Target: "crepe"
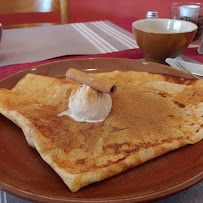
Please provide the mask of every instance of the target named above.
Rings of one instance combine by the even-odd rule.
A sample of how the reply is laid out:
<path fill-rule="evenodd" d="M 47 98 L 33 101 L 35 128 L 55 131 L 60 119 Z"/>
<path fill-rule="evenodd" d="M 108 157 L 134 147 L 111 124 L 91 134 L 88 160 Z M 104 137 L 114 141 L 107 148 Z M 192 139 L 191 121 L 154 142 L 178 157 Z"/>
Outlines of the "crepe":
<path fill-rule="evenodd" d="M 77 122 L 68 116 L 57 116 L 62 112 L 67 110 L 69 98 L 72 89 L 79 85 L 77 83 L 64 78 L 52 78 L 33 74 L 29 74 L 19 81 L 12 90 L 0 89 L 0 113 L 12 121 L 21 128 L 29 145 L 36 149 L 44 161 L 48 163 L 62 179 L 72 192 L 76 192 L 81 188 L 92 183 L 100 181 L 113 176 L 161 155 L 189 144 L 193 144 L 198 142 L 203 139 L 203 82 L 198 80 L 189 80 L 181 78 L 157 74 L 144 73 L 131 71 L 125 72 L 116 71 L 108 73 L 102 73 L 92 74 L 96 77 L 109 81 L 114 81 L 117 85 L 117 92 L 111 96 L 113 104 L 112 110 L 108 117 L 102 122 L 98 123 L 86 123 Z"/>

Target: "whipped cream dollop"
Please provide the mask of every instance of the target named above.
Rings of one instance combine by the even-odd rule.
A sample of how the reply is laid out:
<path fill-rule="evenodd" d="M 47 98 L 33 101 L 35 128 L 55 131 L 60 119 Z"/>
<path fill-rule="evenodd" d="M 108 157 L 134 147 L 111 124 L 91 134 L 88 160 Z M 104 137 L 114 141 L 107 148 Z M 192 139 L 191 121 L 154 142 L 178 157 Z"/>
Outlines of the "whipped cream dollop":
<path fill-rule="evenodd" d="M 83 84 L 78 87 L 78 89 L 72 91 L 69 98 L 68 109 L 68 110 L 61 113 L 58 116 L 68 115 L 76 121 L 81 122 L 99 122 L 104 121 L 111 111 L 112 106 L 112 102 L 111 97 L 109 94 L 101 92 Z"/>

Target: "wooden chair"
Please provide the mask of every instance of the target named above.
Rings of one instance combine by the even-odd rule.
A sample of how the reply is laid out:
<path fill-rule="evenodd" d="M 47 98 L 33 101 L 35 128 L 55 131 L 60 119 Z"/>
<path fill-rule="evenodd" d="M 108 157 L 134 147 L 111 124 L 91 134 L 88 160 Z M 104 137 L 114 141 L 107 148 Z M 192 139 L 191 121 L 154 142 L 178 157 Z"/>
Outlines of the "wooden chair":
<path fill-rule="evenodd" d="M 38 26 L 56 24 L 64 24 L 69 23 L 69 0 L 13 0 L 0 0 L 0 21 L 3 25 L 4 29 L 15 28 Z M 57 15 L 56 14 L 58 14 L 58 18 L 56 21 L 56 17 L 52 16 Z M 7 22 L 8 23 L 2 23 L 3 20 Z M 6 25 L 4 27 L 4 24 L 8 24 Z M 50 14 L 50 19 L 49 17 Z"/>

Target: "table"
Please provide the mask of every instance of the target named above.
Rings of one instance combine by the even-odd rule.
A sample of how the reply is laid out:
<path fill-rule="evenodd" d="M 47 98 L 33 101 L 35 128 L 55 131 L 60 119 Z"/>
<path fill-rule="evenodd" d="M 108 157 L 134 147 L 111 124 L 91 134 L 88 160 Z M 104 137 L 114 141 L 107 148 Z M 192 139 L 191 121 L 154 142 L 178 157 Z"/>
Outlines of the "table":
<path fill-rule="evenodd" d="M 62 60 L 80 58 L 85 58 L 92 57 L 90 58 L 99 57 L 109 57 L 120 58 L 139 59 L 144 58 L 144 56 L 140 49 L 133 49 L 131 50 L 127 50 L 118 52 L 103 54 L 92 55 L 76 56 L 65 56 L 58 58 L 42 61 L 30 63 L 12 65 L 4 66 L 5 67 L 0 67 L 0 79 L 1 79 L 14 73 L 31 67 L 42 64 Z M 110 22 L 111 22 L 126 30 L 130 32 L 132 32 L 132 28 L 131 26 L 133 21 L 138 20 L 135 18 L 125 18 L 123 19 L 118 19 L 110 20 Z M 189 57 L 202 63 L 203 63 L 203 56 L 201 55 L 197 52 L 197 48 L 189 48 L 185 50 L 183 54 Z"/>
<path fill-rule="evenodd" d="M 99 57 L 104 57 L 123 58 L 136 59 L 140 59 L 144 58 L 144 56 L 140 49 L 135 49 L 131 50 L 127 50 L 118 52 L 103 54 L 92 55 L 76 56 L 65 56 L 48 60 L 30 63 L 11 65 L 0 67 L 0 79 L 1 79 L 19 71 L 38 65 L 52 62 L 57 61 L 70 59 L 81 58 L 87 58 L 92 57 L 90 58 Z M 166 203 L 164 202 L 173 203 L 180 202 L 189 203 L 191 202 L 198 203 L 202 202 L 203 198 L 203 182 L 200 182 L 200 183 L 185 191 L 176 195 L 167 198 L 162 200 L 157 201 L 157 203 Z M 123 19 L 117 19 L 111 20 L 111 22 L 130 32 L 131 32 L 131 26 L 132 22 L 136 20 L 136 18 L 127 18 Z M 21 199 L 11 195 L 9 195 L 1 191 L 0 192 L 0 202 L 6 203 L 7 202 L 11 202 L 28 203 L 28 201 L 24 200 Z M 197 48 L 189 48 L 185 50 L 183 54 L 193 59 L 202 63 L 203 63 L 203 56 L 201 55 L 197 52 Z"/>

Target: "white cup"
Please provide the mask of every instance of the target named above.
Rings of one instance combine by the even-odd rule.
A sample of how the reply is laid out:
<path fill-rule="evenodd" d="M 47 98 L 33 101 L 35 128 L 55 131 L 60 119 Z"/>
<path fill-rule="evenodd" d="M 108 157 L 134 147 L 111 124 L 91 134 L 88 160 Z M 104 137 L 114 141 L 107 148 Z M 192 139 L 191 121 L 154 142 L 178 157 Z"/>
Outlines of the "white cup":
<path fill-rule="evenodd" d="M 184 17 L 186 16 L 188 17 L 197 19 L 199 15 L 200 6 L 194 5 L 182 5 L 184 6 L 180 6 L 180 17 Z"/>

